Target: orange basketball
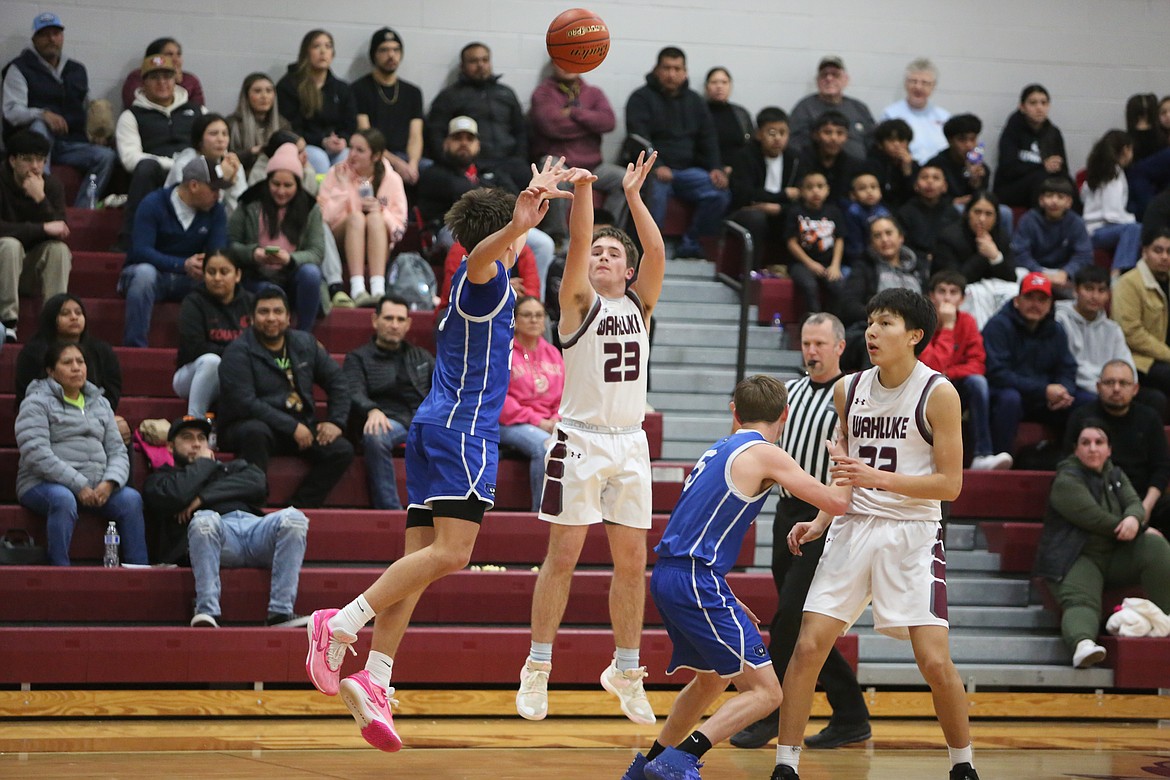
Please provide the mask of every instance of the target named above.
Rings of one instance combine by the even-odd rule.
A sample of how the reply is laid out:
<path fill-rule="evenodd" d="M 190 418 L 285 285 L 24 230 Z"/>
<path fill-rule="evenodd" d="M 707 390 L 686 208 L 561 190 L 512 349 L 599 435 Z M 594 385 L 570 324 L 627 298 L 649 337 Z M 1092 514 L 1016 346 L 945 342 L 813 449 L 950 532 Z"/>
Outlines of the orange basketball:
<path fill-rule="evenodd" d="M 566 11 L 557 16 L 549 26 L 546 36 L 546 46 L 551 59 L 566 72 L 579 73 L 591 71 L 604 61 L 609 51 L 610 35 L 606 23 L 594 13 L 585 9 L 575 8 Z"/>

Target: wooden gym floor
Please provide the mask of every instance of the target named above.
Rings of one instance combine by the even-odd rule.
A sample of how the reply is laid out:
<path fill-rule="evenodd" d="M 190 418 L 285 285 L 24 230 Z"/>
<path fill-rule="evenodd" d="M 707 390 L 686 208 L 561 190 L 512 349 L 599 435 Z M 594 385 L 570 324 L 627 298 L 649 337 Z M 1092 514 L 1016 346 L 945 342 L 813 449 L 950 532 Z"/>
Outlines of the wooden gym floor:
<path fill-rule="evenodd" d="M 636 750 L 648 747 L 655 730 L 610 718 L 556 718 L 533 724 L 513 718 L 474 719 L 403 717 L 397 723 L 408 747 L 396 755 L 383 754 L 365 745 L 350 718 L 245 718 L 118 720 L 9 720 L 0 722 L 0 778 L 197 778 L 209 780 L 232 778 L 432 778 L 567 779 L 620 778 Z M 1148 722 L 974 721 L 976 766 L 985 780 L 1040 780 L 1075 777 L 1084 780 L 1140 780 L 1170 777 L 1170 730 Z M 804 780 L 937 780 L 947 777 L 946 755 L 937 725 L 931 720 L 874 720 L 874 738 L 864 745 L 830 751 L 805 751 L 800 774 Z M 750 752 L 721 745 L 708 754 L 703 772 L 706 778 L 763 780 L 770 776 L 774 754 L 773 746 Z"/>

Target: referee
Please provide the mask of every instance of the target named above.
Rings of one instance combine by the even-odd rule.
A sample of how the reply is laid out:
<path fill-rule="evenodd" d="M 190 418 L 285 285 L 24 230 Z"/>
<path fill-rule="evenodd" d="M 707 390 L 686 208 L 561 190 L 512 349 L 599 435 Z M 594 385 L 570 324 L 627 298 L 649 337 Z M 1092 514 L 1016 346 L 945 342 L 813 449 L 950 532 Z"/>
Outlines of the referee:
<path fill-rule="evenodd" d="M 824 441 L 835 436 L 838 419 L 833 396 L 833 386 L 842 375 L 839 361 L 846 345 L 843 322 L 831 314 L 817 313 L 806 318 L 801 331 L 801 354 L 808 376 L 788 381 L 788 416 L 780 444 L 804 470 L 828 484 L 830 459 Z M 771 625 L 769 652 L 777 676 L 782 682 L 800 631 L 804 603 L 825 544 L 826 535 L 803 546 L 800 558 L 792 555 L 784 541 L 789 531 L 796 523 L 814 520 L 819 510 L 781 488 L 773 535 L 772 572 L 779 597 L 777 612 Z M 807 748 L 833 748 L 871 738 L 869 714 L 854 670 L 836 648 L 832 649 L 818 677 L 833 712 L 828 725 L 818 734 L 805 738 Z M 731 745 L 742 748 L 761 748 L 778 735 L 778 711 L 775 711 L 731 737 Z"/>

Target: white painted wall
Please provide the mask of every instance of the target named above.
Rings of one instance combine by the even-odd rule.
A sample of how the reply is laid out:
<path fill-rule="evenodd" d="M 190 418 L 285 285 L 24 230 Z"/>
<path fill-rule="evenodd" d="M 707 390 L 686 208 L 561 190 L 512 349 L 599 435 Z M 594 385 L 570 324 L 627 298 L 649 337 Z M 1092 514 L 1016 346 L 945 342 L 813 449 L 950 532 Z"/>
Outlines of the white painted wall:
<path fill-rule="evenodd" d="M 788 108 L 813 89 L 814 67 L 824 52 L 843 56 L 853 79 L 849 93 L 867 102 L 875 114 L 901 96 L 902 69 L 913 56 L 930 56 L 941 69 L 935 100 L 953 112 L 972 111 L 985 120 L 984 140 L 992 154 L 1003 122 L 1015 107 L 1021 86 L 1033 80 L 1045 84 L 1053 96 L 1052 118 L 1065 133 L 1073 170 L 1081 167 L 1093 140 L 1111 127 L 1124 126 L 1124 100 L 1134 92 L 1170 93 L 1170 62 L 1164 41 L 1170 26 L 1170 3 L 1163 0 L 986 0 L 978 4 L 948 0 L 842 0 L 819 2 L 784 0 L 634 0 L 588 3 L 608 22 L 614 39 L 609 58 L 589 79 L 605 90 L 621 116 L 626 96 L 640 84 L 662 45 L 678 45 L 686 51 L 693 83 L 698 83 L 711 65 L 727 66 L 736 81 L 733 98 L 754 113 L 769 103 Z M 155 37 L 171 35 L 183 43 L 185 67 L 202 78 L 210 108 L 226 113 L 233 111 L 242 77 L 256 69 L 278 78 L 294 58 L 301 35 L 317 25 L 331 31 L 338 46 L 334 72 L 350 81 L 368 71 L 368 36 L 384 23 L 395 28 L 406 40 L 402 77 L 421 85 L 427 103 L 453 75 L 461 45 L 479 39 L 492 46 L 495 69 L 526 103 L 545 63 L 543 31 L 570 0 L 211 0 L 1 0 L 0 5 L 0 61 L 7 61 L 27 45 L 33 16 L 48 8 L 60 14 L 66 26 L 66 53 L 87 65 L 94 95 L 115 98 L 125 73 L 140 63 L 144 46 Z M 618 132 L 606 144 L 616 148 Z"/>

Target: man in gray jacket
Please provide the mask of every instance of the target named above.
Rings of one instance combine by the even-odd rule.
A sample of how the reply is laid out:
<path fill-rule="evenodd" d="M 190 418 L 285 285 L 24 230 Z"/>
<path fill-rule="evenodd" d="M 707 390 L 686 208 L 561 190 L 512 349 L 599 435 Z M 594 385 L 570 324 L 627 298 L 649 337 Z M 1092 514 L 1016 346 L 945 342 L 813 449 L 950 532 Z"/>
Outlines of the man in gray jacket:
<path fill-rule="evenodd" d="M 281 288 L 268 287 L 255 294 L 251 328 L 225 349 L 219 368 L 221 393 L 219 409 L 222 446 L 266 472 L 271 454 L 295 454 L 309 461 L 311 468 L 289 501 L 301 507 L 320 507 L 353 460 L 353 446 L 342 435 L 350 407 L 348 384 L 341 369 L 308 332 L 292 330 L 288 299 Z M 327 420 L 316 419 L 313 390 L 315 384 L 326 390 L 328 401 Z"/>

